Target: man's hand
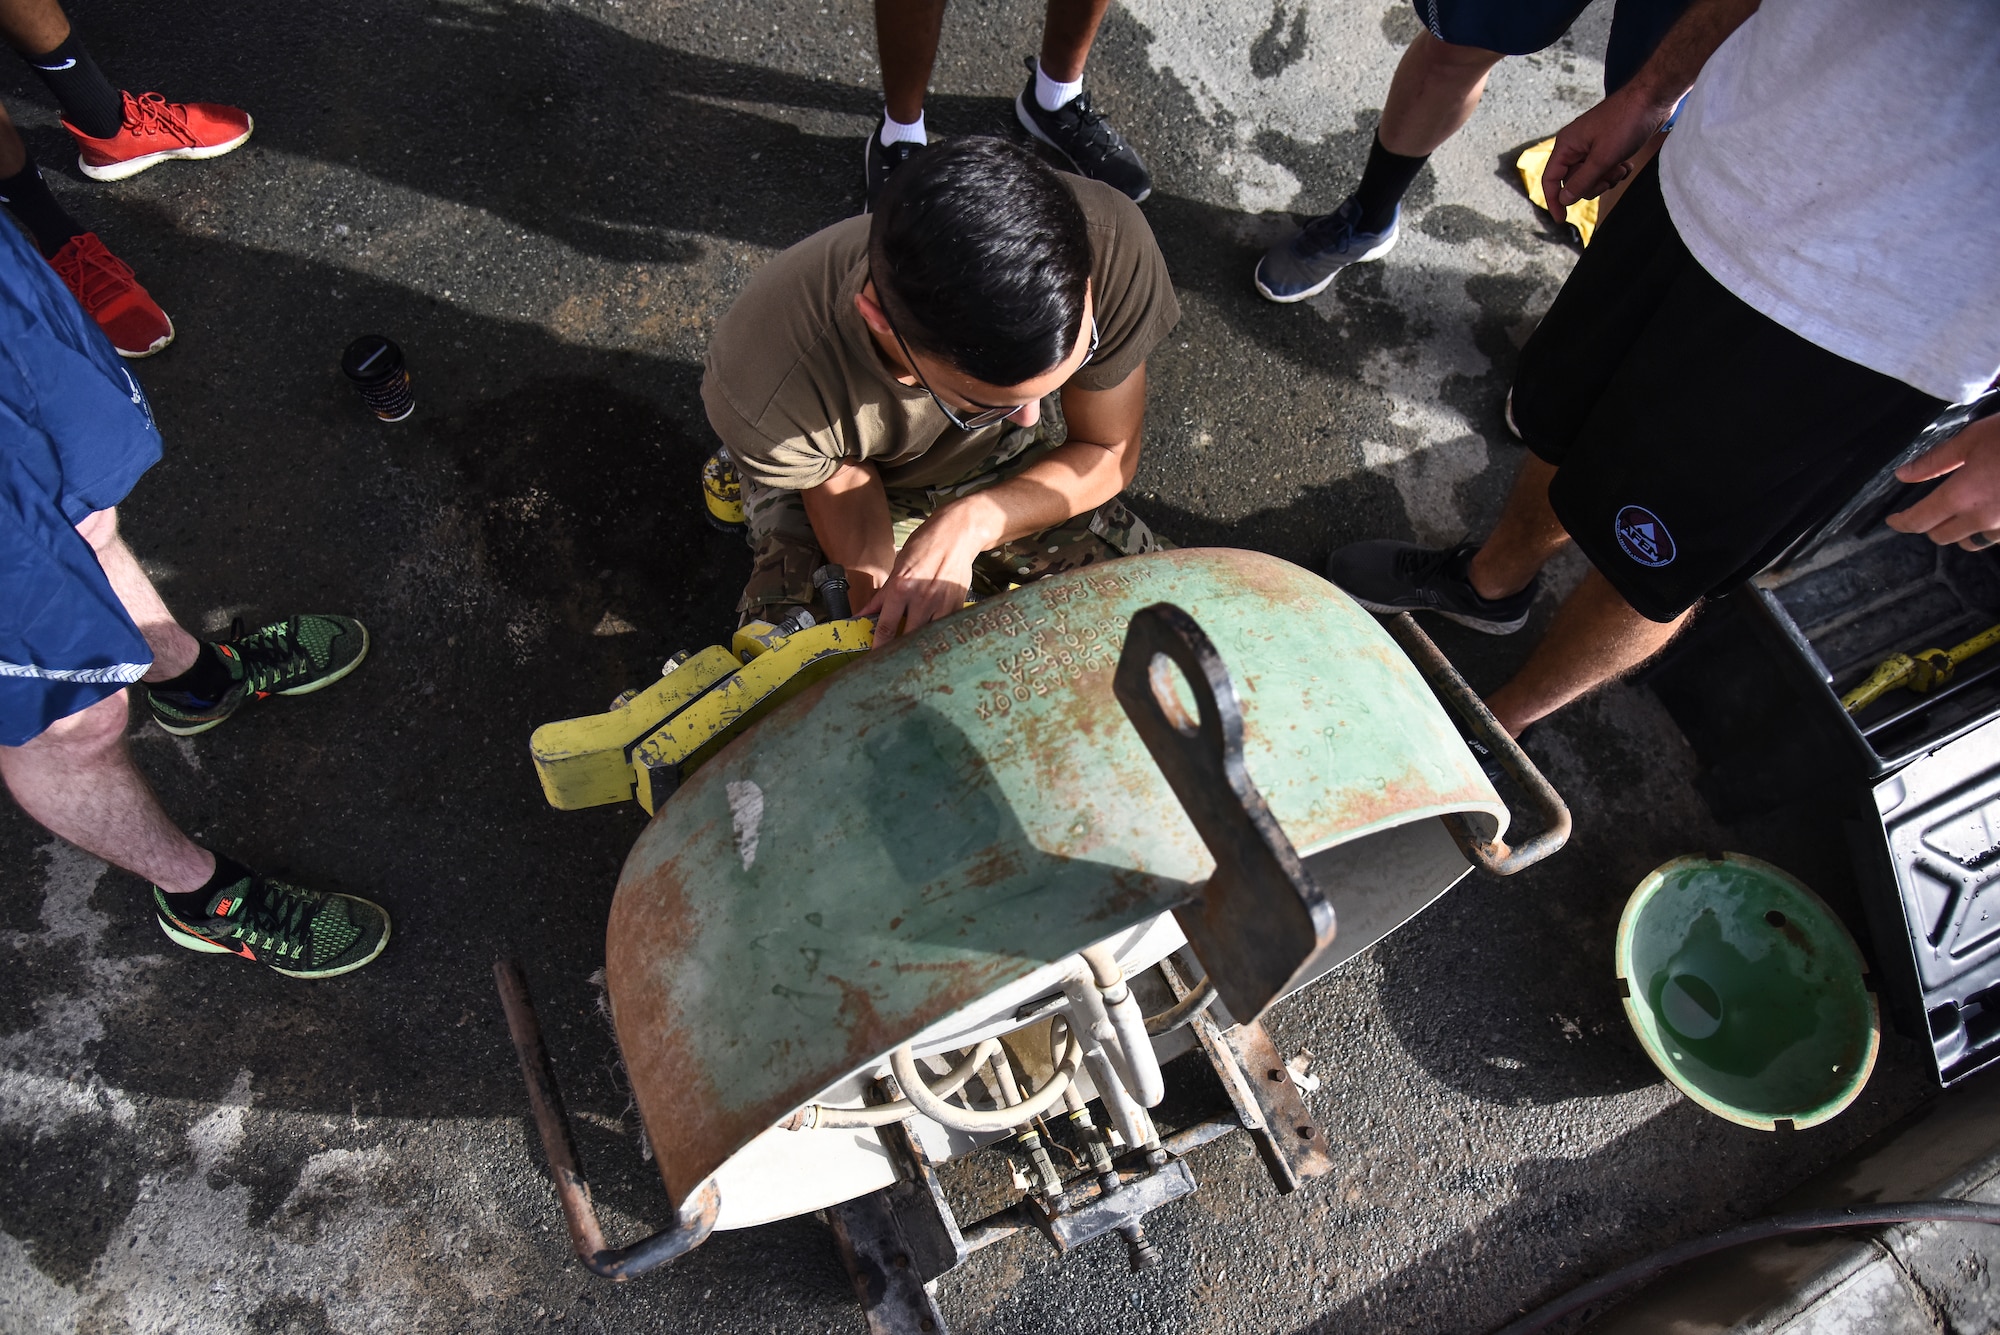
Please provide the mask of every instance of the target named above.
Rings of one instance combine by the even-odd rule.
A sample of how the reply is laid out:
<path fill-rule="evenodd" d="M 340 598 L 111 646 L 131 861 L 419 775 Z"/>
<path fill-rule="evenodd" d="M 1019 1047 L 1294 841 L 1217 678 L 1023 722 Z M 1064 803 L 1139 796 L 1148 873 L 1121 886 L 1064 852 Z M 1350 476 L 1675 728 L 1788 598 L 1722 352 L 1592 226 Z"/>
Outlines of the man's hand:
<path fill-rule="evenodd" d="M 1955 542 L 1967 550 L 1979 550 L 2000 541 L 2000 415 L 1992 415 L 1972 423 L 1926 454 L 1897 470 L 1896 477 L 1906 483 L 1918 483 L 1949 474 L 1949 479 L 1915 504 L 1887 518 L 1889 526 L 1905 533 L 1924 534 L 1939 545 Z"/>
<path fill-rule="evenodd" d="M 1598 196 L 1624 180 L 1632 171 L 1631 159 L 1671 114 L 1676 96 L 1663 106 L 1637 89 L 1636 79 L 1568 124 L 1557 135 L 1541 183 L 1550 214 L 1564 222 L 1568 205 Z"/>
<path fill-rule="evenodd" d="M 873 644 L 883 646 L 905 631 L 914 631 L 963 607 L 971 581 L 973 561 L 981 551 L 1000 543 L 997 510 L 976 504 L 981 499 L 977 493 L 940 508 L 914 532 L 897 555 L 886 581 L 860 609 L 859 615 L 877 617 Z"/>
<path fill-rule="evenodd" d="M 1146 401 L 1146 367 L 1142 364 L 1117 386 L 1097 392 L 1066 387 L 1061 396 L 1069 436 L 1066 442 L 1007 480 L 942 506 L 906 541 L 882 590 L 864 605 L 863 614 L 877 614 L 876 646 L 961 608 L 969 584 L 973 560 L 982 552 L 1053 527 L 1115 498 L 1129 483 L 1137 467 Z"/>
<path fill-rule="evenodd" d="M 1568 205 L 1603 194 L 1631 173 L 1631 158 L 1664 123 L 1714 51 L 1758 6 L 1759 0 L 1694 0 L 1661 40 L 1645 64 L 1624 86 L 1559 131 L 1543 176 L 1543 193 L 1551 214 L 1563 222 Z"/>

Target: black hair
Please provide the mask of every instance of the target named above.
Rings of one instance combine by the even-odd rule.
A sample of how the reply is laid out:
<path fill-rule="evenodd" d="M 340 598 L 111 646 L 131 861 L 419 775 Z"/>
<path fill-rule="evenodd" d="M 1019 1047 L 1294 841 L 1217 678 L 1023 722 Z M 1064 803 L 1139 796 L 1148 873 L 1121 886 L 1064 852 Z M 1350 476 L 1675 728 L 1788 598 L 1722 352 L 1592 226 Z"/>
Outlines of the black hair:
<path fill-rule="evenodd" d="M 1093 251 L 1083 211 L 1055 170 L 1027 151 L 994 136 L 969 136 L 940 141 L 909 158 L 888 181 L 872 215 L 869 264 L 879 298 L 895 328 L 909 344 L 990 385 L 1014 385 L 1044 374 L 1071 354 L 1080 332 Z"/>

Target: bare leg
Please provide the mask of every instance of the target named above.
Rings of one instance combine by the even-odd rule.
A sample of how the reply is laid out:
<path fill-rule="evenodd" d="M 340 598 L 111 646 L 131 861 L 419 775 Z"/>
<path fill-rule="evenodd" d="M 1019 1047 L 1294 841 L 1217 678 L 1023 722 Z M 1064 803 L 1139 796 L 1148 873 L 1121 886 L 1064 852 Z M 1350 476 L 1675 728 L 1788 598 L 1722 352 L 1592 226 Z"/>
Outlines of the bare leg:
<path fill-rule="evenodd" d="M 153 651 L 155 661 L 143 680 L 164 681 L 186 672 L 194 663 L 199 652 L 199 642 L 179 626 L 117 530 L 116 509 L 95 512 L 78 525 L 78 531 L 90 542 L 111 586 Z"/>
<path fill-rule="evenodd" d="M 127 695 L 122 691 L 60 721 L 21 747 L 0 747 L 0 776 L 26 814 L 65 840 L 174 894 L 199 889 L 215 871 L 214 855 L 191 841 L 165 814 L 151 788 L 133 764 L 125 738 Z"/>
<path fill-rule="evenodd" d="M 1504 57 L 1498 52 L 1441 42 L 1423 30 L 1404 52 L 1393 77 L 1377 133 L 1384 149 L 1400 156 L 1420 157 L 1430 155 L 1468 121 L 1481 99 L 1489 71 Z"/>
<path fill-rule="evenodd" d="M 0 178 L 12 178 L 27 167 L 28 157 L 25 145 L 3 107 L 0 107 Z"/>
<path fill-rule="evenodd" d="M 17 51 L 30 56 L 52 51 L 69 38 L 71 26 L 57 0 L 0 0 L 0 32 Z"/>
<path fill-rule="evenodd" d="M 1511 735 L 1518 736 L 1526 727 L 1593 689 L 1641 665 L 1665 647 L 1691 617 L 1691 610 L 1667 625 L 1651 621 L 1631 608 L 1598 570 L 1593 569 L 1560 608 L 1547 634 L 1518 674 L 1487 700 L 1488 707 Z"/>
<path fill-rule="evenodd" d="M 1551 507 L 1547 492 L 1557 469 L 1531 453 L 1525 456 L 1500 519 L 1468 566 L 1467 575 L 1476 592 L 1487 599 L 1505 598 L 1526 588 L 1543 567 L 1570 539 Z"/>
<path fill-rule="evenodd" d="M 21 807 L 43 826 L 77 846 L 174 893 L 196 890 L 214 873 L 214 855 L 192 842 L 162 810 L 149 784 L 133 765 L 125 737 L 128 708 L 126 693 L 122 691 L 56 723 L 22 747 L 0 747 L 0 776 Z M 77 529 L 91 544 L 112 588 L 156 655 L 145 680 L 165 680 L 189 669 L 199 650 L 198 642 L 175 622 L 128 546 L 118 536 L 115 509 L 93 513 Z"/>
<path fill-rule="evenodd" d="M 1111 0 L 1048 0 L 1043 37 L 1039 57 L 1041 70 L 1056 82 L 1071 83 L 1081 80 L 1087 58 L 1102 20 Z"/>
<path fill-rule="evenodd" d="M 922 113 L 925 94 L 940 39 L 945 0 L 876 0 L 875 9 L 879 60 L 881 66 L 886 107 L 890 117 L 902 124 L 914 123 Z"/>

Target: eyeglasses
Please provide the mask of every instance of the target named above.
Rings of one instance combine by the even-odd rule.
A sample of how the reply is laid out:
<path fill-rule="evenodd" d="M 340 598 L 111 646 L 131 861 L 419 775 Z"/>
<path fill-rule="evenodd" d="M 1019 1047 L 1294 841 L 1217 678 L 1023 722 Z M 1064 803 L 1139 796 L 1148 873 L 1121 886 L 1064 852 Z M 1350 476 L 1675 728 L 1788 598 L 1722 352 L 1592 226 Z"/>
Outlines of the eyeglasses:
<path fill-rule="evenodd" d="M 909 346 L 888 316 L 885 304 L 881 310 L 906 360 L 921 385 L 955 428 L 968 432 L 994 425 L 1020 411 L 1026 404 L 996 406 L 974 405 L 979 411 L 962 417 L 943 401 L 924 376 Z M 1090 342 L 1086 357 L 1078 365 L 1078 370 L 1089 364 L 1098 348 L 1099 338 L 1098 328 L 1093 315 L 1090 324 Z"/>

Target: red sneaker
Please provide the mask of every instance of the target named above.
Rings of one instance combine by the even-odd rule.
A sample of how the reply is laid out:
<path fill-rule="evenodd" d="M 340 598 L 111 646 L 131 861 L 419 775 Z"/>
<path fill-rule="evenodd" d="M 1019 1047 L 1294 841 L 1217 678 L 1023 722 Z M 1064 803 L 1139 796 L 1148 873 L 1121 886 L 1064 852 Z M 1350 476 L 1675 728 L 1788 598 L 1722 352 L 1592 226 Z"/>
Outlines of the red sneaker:
<path fill-rule="evenodd" d="M 136 280 L 133 269 L 110 253 L 95 233 L 84 233 L 69 240 L 49 262 L 83 307 L 90 314 L 122 357 L 145 358 L 165 348 L 175 338 L 171 320 Z"/>
<path fill-rule="evenodd" d="M 87 136 L 64 119 L 64 125 L 80 145 L 79 165 L 84 174 L 100 182 L 127 178 L 167 159 L 205 159 L 227 154 L 246 142 L 254 125 L 248 113 L 232 107 L 203 103 L 184 104 L 170 103 L 154 91 L 137 96 L 123 92 L 124 121 L 117 133 L 104 140 Z"/>

